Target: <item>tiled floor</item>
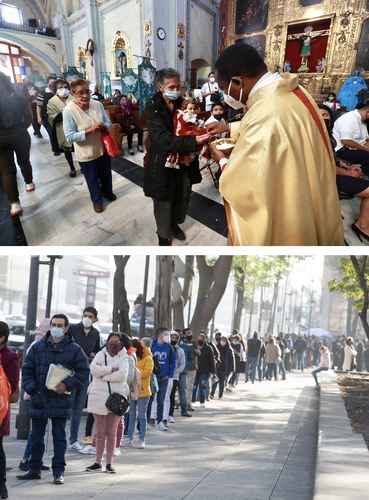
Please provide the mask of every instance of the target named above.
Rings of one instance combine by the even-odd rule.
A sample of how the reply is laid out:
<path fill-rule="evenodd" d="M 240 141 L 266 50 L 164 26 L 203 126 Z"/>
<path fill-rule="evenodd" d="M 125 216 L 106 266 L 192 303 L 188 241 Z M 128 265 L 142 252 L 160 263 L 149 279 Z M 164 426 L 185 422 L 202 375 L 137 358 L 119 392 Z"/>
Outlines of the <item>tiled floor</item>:
<path fill-rule="evenodd" d="M 117 201 L 108 205 L 103 214 L 97 214 L 93 211 L 84 179 L 80 174 L 74 179 L 69 178 L 67 165 L 64 156 L 54 157 L 51 152 L 47 140 L 33 139 L 31 157 L 37 189 L 34 193 L 25 193 L 23 181 L 19 179 L 22 204 L 24 208 L 24 215 L 22 219 L 23 228 L 29 245 L 157 245 L 157 240 L 151 199 L 145 197 L 142 189 L 120 175 L 113 172 L 114 191 L 118 197 Z M 188 216 L 183 227 L 187 236 L 186 245 L 227 245 L 226 238 Z M 196 186 L 195 190 L 212 199 L 220 202 L 220 198 L 208 174 L 204 174 L 204 181 L 200 186 Z M 128 158 L 137 164 L 142 165 L 142 153 Z M 180 244 L 177 240 L 174 244 Z"/>

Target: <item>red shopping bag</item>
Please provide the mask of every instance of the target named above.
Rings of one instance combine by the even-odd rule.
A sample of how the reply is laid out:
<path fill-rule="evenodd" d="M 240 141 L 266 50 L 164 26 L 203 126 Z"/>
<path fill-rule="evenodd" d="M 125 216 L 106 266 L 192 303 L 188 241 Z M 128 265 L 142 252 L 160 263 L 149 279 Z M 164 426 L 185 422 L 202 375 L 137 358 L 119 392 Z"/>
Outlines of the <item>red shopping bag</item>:
<path fill-rule="evenodd" d="M 9 410 L 9 400 L 11 393 L 11 388 L 9 382 L 2 365 L 0 363 L 0 426 L 5 418 Z"/>
<path fill-rule="evenodd" d="M 109 156 L 113 158 L 120 156 L 122 152 L 114 136 L 107 132 L 102 134 L 102 140 L 105 151 L 108 155 Z"/>

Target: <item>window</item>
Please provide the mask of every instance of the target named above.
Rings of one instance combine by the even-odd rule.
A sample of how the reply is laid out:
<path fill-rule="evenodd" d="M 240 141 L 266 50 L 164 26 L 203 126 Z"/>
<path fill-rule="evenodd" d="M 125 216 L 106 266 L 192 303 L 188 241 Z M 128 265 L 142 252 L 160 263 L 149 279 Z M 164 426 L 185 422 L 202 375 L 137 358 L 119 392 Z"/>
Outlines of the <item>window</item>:
<path fill-rule="evenodd" d="M 9 24 L 13 24 L 20 25 L 23 23 L 22 14 L 20 10 L 20 9 L 13 5 L 5 4 L 0 4 L 0 16 L 2 21 Z"/>

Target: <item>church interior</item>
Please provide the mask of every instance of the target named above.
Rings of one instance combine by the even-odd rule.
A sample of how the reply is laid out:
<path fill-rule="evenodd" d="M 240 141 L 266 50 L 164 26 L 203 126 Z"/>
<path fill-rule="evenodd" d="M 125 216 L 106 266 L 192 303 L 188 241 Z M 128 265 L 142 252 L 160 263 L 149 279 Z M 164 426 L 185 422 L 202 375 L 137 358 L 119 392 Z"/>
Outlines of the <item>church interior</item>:
<path fill-rule="evenodd" d="M 144 114 L 145 106 L 155 92 L 155 74 L 161 68 L 173 68 L 180 74 L 183 95 L 201 99 L 201 89 L 205 86 L 219 56 L 229 45 L 246 43 L 253 46 L 264 59 L 270 72 L 296 74 L 302 87 L 308 91 L 318 104 L 325 103 L 333 112 L 354 110 L 360 98 L 360 91 L 369 90 L 369 0 L 0 0 L 0 72 L 6 75 L 14 85 L 27 87 L 33 113 L 37 115 L 37 94 L 45 90 L 51 77 L 72 82 L 81 79 L 88 80 L 92 94 L 97 94 L 114 126 L 121 154 L 112 160 L 113 187 L 118 200 L 107 205 L 101 215 L 93 212 L 83 177 L 77 168 L 77 176 L 70 176 L 64 155 L 54 155 L 48 133 L 35 117 L 29 130 L 31 137 L 30 159 L 33 171 L 35 189 L 28 193 L 18 171 L 18 183 L 22 213 L 16 218 L 18 245 L 156 245 L 156 237 L 151 200 L 142 194 L 146 129 Z M 222 246 L 227 244 L 227 226 L 222 197 L 219 191 L 218 166 L 205 157 L 200 164 L 202 181 L 194 186 L 184 227 L 187 237 L 185 241 L 174 241 L 174 245 Z M 339 193 L 346 245 L 367 245 L 369 240 L 358 238 L 351 228 L 360 211 L 360 198 Z M 140 134 L 134 134 L 133 144 L 127 142 L 127 134 L 122 123 L 120 100 L 121 95 L 129 96 L 134 105 L 135 120 L 144 137 L 144 144 L 135 143 Z M 206 113 L 204 102 L 201 112 Z"/>

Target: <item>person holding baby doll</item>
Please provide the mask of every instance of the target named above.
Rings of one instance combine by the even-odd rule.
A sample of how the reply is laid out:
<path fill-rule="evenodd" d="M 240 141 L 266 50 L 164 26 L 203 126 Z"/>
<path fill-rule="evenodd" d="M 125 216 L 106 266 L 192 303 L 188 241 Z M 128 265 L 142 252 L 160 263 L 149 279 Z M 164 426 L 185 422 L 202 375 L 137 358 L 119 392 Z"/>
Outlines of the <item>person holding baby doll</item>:
<path fill-rule="evenodd" d="M 187 238 L 179 225 L 184 222 L 189 206 L 192 185 L 201 182 L 201 176 L 199 168 L 198 153 L 202 145 L 207 144 L 211 136 L 205 129 L 201 130 L 199 126 L 194 108 L 188 104 L 186 108 L 182 110 L 183 102 L 181 95 L 181 88 L 180 75 L 176 70 L 170 68 L 157 71 L 157 85 L 158 91 L 147 105 L 145 113 L 148 131 L 148 138 L 146 144 L 147 153 L 145 157 L 144 182 L 144 194 L 153 199 L 155 219 L 160 246 L 171 245 L 174 238 L 183 241 Z M 168 161 L 171 155 L 175 156 L 174 161 Z M 188 155 L 193 155 L 191 161 L 187 161 Z"/>

